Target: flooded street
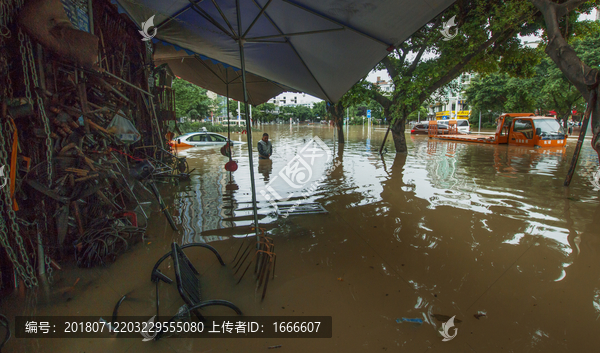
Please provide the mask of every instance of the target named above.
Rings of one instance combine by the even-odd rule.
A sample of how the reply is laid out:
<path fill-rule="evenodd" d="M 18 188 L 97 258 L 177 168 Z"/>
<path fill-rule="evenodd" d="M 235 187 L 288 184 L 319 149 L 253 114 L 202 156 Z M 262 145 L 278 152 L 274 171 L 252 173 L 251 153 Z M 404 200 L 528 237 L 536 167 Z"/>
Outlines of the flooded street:
<path fill-rule="evenodd" d="M 597 156 L 586 139 L 571 188 L 562 187 L 576 140 L 570 139 L 566 149 L 538 149 L 500 145 L 488 145 L 436 140 L 423 136 L 407 136 L 409 155 L 395 155 L 391 140 L 382 158 L 378 153 L 386 129 L 351 126 L 345 130 L 347 143 L 339 147 L 334 127 L 286 125 L 265 125 L 253 135 L 254 145 L 268 131 L 275 151 L 270 161 L 254 161 L 259 221 L 275 241 L 277 258 L 276 273 L 262 302 L 249 273 L 237 285 L 231 263 L 244 237 L 252 234 L 253 215 L 246 145 L 235 146 L 233 159 L 240 165 L 231 175 L 223 168 L 228 159 L 219 153 L 220 146 L 198 147 L 180 151 L 194 170 L 191 180 L 163 187 L 162 193 L 181 231 L 173 232 L 158 208 L 153 209 L 146 238 L 106 268 L 80 269 L 70 266 L 55 272 L 56 284 L 35 294 L 17 293 L 3 304 L 2 311 L 10 318 L 16 315 L 101 315 L 109 319 L 120 296 L 127 295 L 118 315 L 154 316 L 156 289 L 150 279 L 153 264 L 170 249 L 171 242 L 205 242 L 218 249 L 227 265 L 221 268 L 212 254 L 204 249 L 191 249 L 188 256 L 200 271 L 203 293 L 207 299 L 226 299 L 236 304 L 247 315 L 308 315 L 333 317 L 333 338 L 312 339 L 164 339 L 153 343 L 136 339 L 11 339 L 5 348 L 10 352 L 259 352 L 277 344 L 281 352 L 567 352 L 597 350 L 595 336 L 600 324 L 600 191 L 592 186 L 593 174 L 598 168 Z M 310 180 L 321 180 L 298 188 L 286 183 L 281 172 L 314 136 L 318 136 L 332 156 L 316 158 L 310 170 Z M 262 195 L 269 187 L 285 200 L 277 205 L 317 203 L 327 209 L 327 214 L 278 215 L 278 209 Z M 173 315 L 183 303 L 174 285 L 161 284 L 161 315 Z M 457 336 L 446 343 L 438 332 L 443 322 L 456 315 Z M 207 315 L 230 315 L 228 308 L 210 307 L 202 310 Z M 402 318 L 423 320 L 423 325 L 402 322 Z M 245 135 L 234 134 L 232 140 L 245 141 Z M 171 263 L 164 268 L 172 275 Z"/>

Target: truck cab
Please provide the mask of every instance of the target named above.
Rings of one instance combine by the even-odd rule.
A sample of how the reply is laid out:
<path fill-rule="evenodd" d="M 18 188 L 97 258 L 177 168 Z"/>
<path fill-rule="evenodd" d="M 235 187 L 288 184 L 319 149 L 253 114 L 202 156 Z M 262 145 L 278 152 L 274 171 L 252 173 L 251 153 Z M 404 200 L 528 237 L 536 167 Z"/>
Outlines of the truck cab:
<path fill-rule="evenodd" d="M 530 114 L 506 114 L 499 117 L 496 134 L 496 138 L 499 144 L 506 143 L 510 145 L 525 146 L 556 147 L 565 146 L 567 135 L 556 119 L 549 117 L 541 117 Z"/>

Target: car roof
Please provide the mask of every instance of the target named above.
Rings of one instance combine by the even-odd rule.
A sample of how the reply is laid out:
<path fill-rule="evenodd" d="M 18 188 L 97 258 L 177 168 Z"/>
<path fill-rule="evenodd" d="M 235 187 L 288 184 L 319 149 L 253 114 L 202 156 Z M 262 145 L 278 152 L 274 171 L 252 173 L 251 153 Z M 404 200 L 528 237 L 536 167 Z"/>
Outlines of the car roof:
<path fill-rule="evenodd" d="M 199 132 L 195 132 L 187 133 L 180 136 L 185 136 L 201 134 L 212 134 L 221 135 L 215 132 L 201 131 L 197 131 Z"/>
<path fill-rule="evenodd" d="M 200 131 L 201 132 L 197 132 L 187 133 L 179 136 L 179 138 L 188 137 L 196 135 L 215 135 L 227 138 L 227 137 L 218 133 L 214 132 L 210 132 Z"/>

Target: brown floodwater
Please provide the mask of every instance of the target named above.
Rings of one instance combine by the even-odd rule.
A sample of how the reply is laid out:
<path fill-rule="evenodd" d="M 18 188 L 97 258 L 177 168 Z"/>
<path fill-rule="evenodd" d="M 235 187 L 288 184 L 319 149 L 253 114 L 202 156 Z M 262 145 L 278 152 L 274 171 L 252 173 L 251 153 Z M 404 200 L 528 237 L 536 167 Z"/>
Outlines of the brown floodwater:
<path fill-rule="evenodd" d="M 200 271 L 205 298 L 231 300 L 248 315 L 306 315 L 333 316 L 333 338 L 307 339 L 166 339 L 156 342 L 144 342 L 140 339 L 10 339 L 5 351 L 28 352 L 261 352 L 278 345 L 277 352 L 569 352 L 598 350 L 595 336 L 600 326 L 600 192 L 592 183 L 598 164 L 596 154 L 586 141 L 571 187 L 562 187 L 575 142 L 571 138 L 566 149 L 550 150 L 441 141 L 422 136 L 407 136 L 409 155 L 395 155 L 391 141 L 382 157 L 378 153 L 386 129 L 352 126 L 346 129 L 347 144 L 338 146 L 334 127 L 292 125 L 263 125 L 261 129 L 269 133 L 275 150 L 271 162 L 254 160 L 259 222 L 275 241 L 277 258 L 275 279 L 269 282 L 265 300 L 261 302 L 253 277 L 247 274 L 238 285 L 239 274 L 234 276 L 231 262 L 244 239 L 252 233 L 253 215 L 246 145 L 236 146 L 233 153 L 240 169 L 230 174 L 223 168 L 228 159 L 219 153 L 220 146 L 191 148 L 179 152 L 195 170 L 190 181 L 163 187 L 162 192 L 181 231 L 173 232 L 157 207 L 149 211 L 147 238 L 105 268 L 81 269 L 68 266 L 54 273 L 54 284 L 34 292 L 21 292 L 3 300 L 2 311 L 11 318 L 17 315 L 104 315 L 108 320 L 119 297 L 127 295 L 118 315 L 152 316 L 155 312 L 155 290 L 149 276 L 154 263 L 173 243 L 207 242 L 219 250 L 228 266 L 220 267 L 211 252 L 201 249 L 188 252 Z M 183 303 L 174 285 L 161 284 L 161 315 L 173 315 Z M 283 206 L 319 203 L 327 214 L 286 215 Z M 456 338 L 442 342 L 441 324 L 455 315 Z M 202 310 L 206 315 L 230 315 L 228 308 L 210 307 Z M 311 144 L 314 150 L 303 148 L 317 135 L 321 144 Z M 423 320 L 423 325 L 402 322 L 402 318 Z M 234 134 L 233 140 L 245 141 L 245 135 Z M 163 272 L 173 275 L 168 261 Z M 277 202 L 268 202 L 261 191 Z M 263 133 L 255 132 L 255 144 Z"/>

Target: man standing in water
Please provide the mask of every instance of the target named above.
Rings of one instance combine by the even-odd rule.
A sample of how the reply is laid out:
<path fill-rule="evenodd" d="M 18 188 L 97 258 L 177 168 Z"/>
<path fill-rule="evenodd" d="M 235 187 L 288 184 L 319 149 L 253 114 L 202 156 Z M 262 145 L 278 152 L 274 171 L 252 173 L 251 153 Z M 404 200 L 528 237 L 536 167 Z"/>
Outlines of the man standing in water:
<path fill-rule="evenodd" d="M 264 160 L 269 159 L 272 154 L 273 148 L 271 142 L 269 142 L 269 135 L 266 133 L 264 133 L 262 139 L 258 142 L 258 146 L 259 159 L 260 159 Z"/>

